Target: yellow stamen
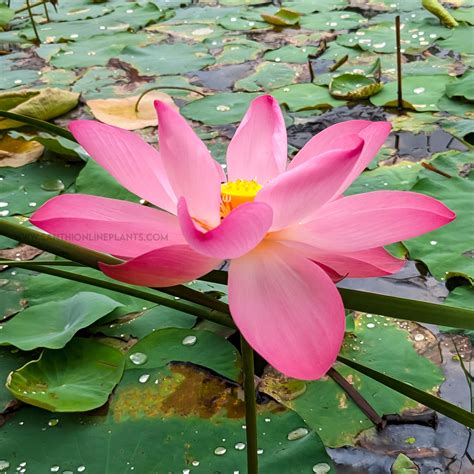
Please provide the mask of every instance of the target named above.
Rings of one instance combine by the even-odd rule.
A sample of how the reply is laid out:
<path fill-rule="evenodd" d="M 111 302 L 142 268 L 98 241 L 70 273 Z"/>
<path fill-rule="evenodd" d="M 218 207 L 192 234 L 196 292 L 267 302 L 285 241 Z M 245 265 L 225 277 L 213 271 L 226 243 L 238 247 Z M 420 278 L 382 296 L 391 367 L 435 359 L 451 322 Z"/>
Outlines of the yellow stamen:
<path fill-rule="evenodd" d="M 262 186 L 254 180 L 250 181 L 242 180 L 238 180 L 221 184 L 221 217 L 225 217 L 230 212 L 237 207 L 244 203 L 253 201 L 256 195 Z"/>

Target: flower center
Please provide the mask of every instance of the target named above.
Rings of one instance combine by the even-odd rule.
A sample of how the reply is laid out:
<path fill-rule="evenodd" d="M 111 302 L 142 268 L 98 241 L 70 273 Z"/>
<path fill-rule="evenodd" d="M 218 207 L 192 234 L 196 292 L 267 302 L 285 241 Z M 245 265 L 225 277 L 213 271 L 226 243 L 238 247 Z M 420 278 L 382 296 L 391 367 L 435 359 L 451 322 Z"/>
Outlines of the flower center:
<path fill-rule="evenodd" d="M 237 180 L 221 184 L 221 218 L 223 218 L 227 215 L 234 209 L 244 203 L 253 201 L 256 195 L 262 186 L 254 180 L 250 181 L 242 180 Z"/>

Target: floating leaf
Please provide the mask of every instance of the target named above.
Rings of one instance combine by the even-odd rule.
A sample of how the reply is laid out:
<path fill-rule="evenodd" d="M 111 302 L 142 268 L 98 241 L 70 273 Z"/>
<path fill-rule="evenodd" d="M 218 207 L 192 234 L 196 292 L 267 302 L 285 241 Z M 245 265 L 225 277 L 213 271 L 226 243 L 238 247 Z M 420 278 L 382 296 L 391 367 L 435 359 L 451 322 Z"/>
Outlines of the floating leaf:
<path fill-rule="evenodd" d="M 328 109 L 342 104 L 331 96 L 327 88 L 315 85 L 316 84 L 295 84 L 272 91 L 272 95 L 282 104 L 286 104 L 290 111 L 294 111 L 318 109 Z"/>
<path fill-rule="evenodd" d="M 333 447 L 354 444 L 355 439 L 360 432 L 374 426 L 339 386 L 327 376 L 318 381 L 304 382 L 286 378 L 271 371 L 264 375 L 260 389 L 296 412 L 320 435 L 326 445 Z M 423 390 L 435 391 L 443 379 L 441 369 L 429 360 L 418 354 L 413 347 L 413 340 L 408 332 L 400 329 L 396 321 L 376 315 L 360 315 L 355 322 L 355 331 L 345 337 L 341 353 L 344 357 L 352 359 L 412 384 Z M 346 366 L 336 364 L 335 368 L 361 393 L 378 414 L 400 413 L 409 408 L 417 407 L 417 403 L 401 395 Z M 434 336 L 420 328 L 415 331 L 424 338 L 431 338 L 431 343 L 436 346 L 437 342 Z"/>
<path fill-rule="evenodd" d="M 466 99 L 470 101 L 474 101 L 474 70 L 468 70 L 462 77 L 446 85 L 446 95 L 451 98 L 456 97 L 461 97 Z"/>
<path fill-rule="evenodd" d="M 20 168 L 16 168 L 6 167 L 1 169 L 1 175 L 2 177 L 0 189 L 0 202 L 5 203 L 0 210 L 0 216 L 4 216 L 18 214 L 29 214 L 39 206 L 62 191 L 74 181 L 79 169 L 78 165 L 72 165 L 67 163 L 49 162 L 42 160 L 24 166 Z M 58 184 L 52 186 L 53 182 Z"/>
<path fill-rule="evenodd" d="M 312 30 L 324 31 L 331 30 L 342 30 L 355 28 L 368 21 L 361 15 L 357 13 L 348 11 L 343 12 L 317 13 L 310 15 L 306 15 L 301 18 L 300 24 L 301 28 Z"/>
<path fill-rule="evenodd" d="M 251 101 L 258 96 L 257 94 L 236 92 L 237 93 L 219 93 L 200 99 L 194 101 L 181 108 L 181 113 L 189 119 L 199 121 L 211 125 L 220 125 L 238 122 L 242 119 Z"/>
<path fill-rule="evenodd" d="M 456 213 L 456 219 L 447 225 L 421 236 L 404 242 L 412 259 L 424 262 L 434 276 L 443 280 L 453 275 L 461 275 L 474 279 L 474 261 L 472 254 L 474 247 L 469 239 L 463 239 L 458 236 L 469 236 L 472 232 L 472 224 L 474 220 L 474 211 L 471 198 L 474 193 L 474 182 L 466 177 L 462 177 L 458 175 L 466 163 L 472 163 L 474 159 L 473 155 L 468 153 L 447 152 L 439 155 L 429 162 L 433 167 L 451 176 L 446 177 L 430 170 L 424 169 L 419 173 L 419 179 L 411 190 L 428 195 L 440 200 Z"/>
<path fill-rule="evenodd" d="M 0 139 L 0 167 L 12 167 L 17 168 L 33 162 L 39 159 L 42 155 L 45 147 L 36 141 L 27 141 L 21 138 L 17 139 L 13 138 L 8 135 L 3 135 Z"/>
<path fill-rule="evenodd" d="M 135 96 L 124 98 L 96 99 L 90 100 L 86 102 L 95 118 L 104 123 L 128 130 L 135 130 L 147 127 L 158 125 L 156 112 L 154 105 L 154 100 L 159 100 L 171 106 L 176 110 L 178 109 L 170 96 L 164 93 L 156 91 L 153 91 L 143 96 L 139 104 L 138 110 L 135 110 L 139 96 Z"/>
<path fill-rule="evenodd" d="M 143 75 L 155 75 L 178 74 L 199 70 L 214 63 L 215 61 L 214 57 L 209 54 L 207 48 L 194 44 L 192 45 L 180 43 L 174 44 L 158 44 L 144 48 L 128 47 L 117 57 L 122 61 L 129 63 Z"/>
<path fill-rule="evenodd" d="M 451 36 L 446 39 L 442 41 L 437 41 L 437 43 L 440 47 L 448 49 L 467 54 L 474 55 L 474 43 L 472 40 L 472 30 L 469 26 L 465 26 L 461 25 L 453 30 Z"/>
<path fill-rule="evenodd" d="M 48 120 L 64 114 L 74 108 L 78 102 L 79 94 L 59 89 L 46 88 L 39 90 L 26 89 L 19 91 L 14 91 L 0 92 L 0 110 L 3 110 L 32 117 L 42 120 Z M 23 125 L 23 123 L 1 117 L 0 122 L 0 129 L 5 129 L 17 127 Z"/>
<path fill-rule="evenodd" d="M 191 362 L 209 368 L 222 375 L 234 380 L 240 379 L 240 356 L 234 346 L 224 339 L 208 331 L 200 331 L 185 329 L 169 328 L 156 331 L 142 339 L 129 350 L 127 365 L 128 369 L 138 366 L 133 363 L 133 354 L 142 354 L 146 356 L 145 362 L 139 364 L 142 369 L 151 369 L 163 367 L 171 361 Z"/>
<path fill-rule="evenodd" d="M 63 350 L 44 350 L 39 359 L 30 362 L 10 374 L 7 381 L 7 388 L 18 399 L 26 403 L 54 412 L 78 412 L 91 410 L 102 406 L 107 400 L 110 394 L 121 378 L 123 373 L 125 360 L 123 354 L 118 350 L 90 339 L 74 338 Z M 49 426 L 56 426 L 50 422 Z"/>
<path fill-rule="evenodd" d="M 52 468 L 64 471 L 97 473 L 131 471 L 141 473 L 194 471 L 203 473 L 214 472 L 246 472 L 245 425 L 243 394 L 241 387 L 192 364 L 174 363 L 165 368 L 148 370 L 137 369 L 127 370 L 112 397 L 107 411 L 84 414 L 52 414 L 33 407 L 25 407 L 7 419 L 0 432 L 3 459 L 15 466 L 25 461 L 30 472 L 49 472 Z M 324 467 L 326 473 L 335 474 L 333 464 L 317 434 L 309 429 L 298 415 L 272 400 L 257 406 L 257 418 L 259 438 L 259 466 L 262 472 L 296 474 L 313 471 L 313 466 Z M 308 434 L 297 440 L 289 440 L 287 435 L 298 428 L 305 428 Z M 104 456 L 104 447 L 111 454 Z M 33 439 L 35 443 L 24 443 Z"/>
<path fill-rule="evenodd" d="M 261 17 L 268 23 L 279 26 L 289 26 L 298 25 L 299 21 L 302 14 L 296 11 L 285 8 L 281 8 L 273 14 L 262 13 Z"/>
<path fill-rule="evenodd" d="M 331 82 L 329 86 L 329 91 L 331 95 L 337 98 L 352 100 L 359 99 L 364 99 L 376 94 L 383 88 L 383 84 L 371 78 L 358 74 L 342 74 L 342 75 L 335 77 Z"/>
<path fill-rule="evenodd" d="M 403 96 L 404 106 L 419 112 L 434 111 L 440 110 L 439 101 L 443 96 L 447 85 L 453 78 L 449 76 L 407 76 L 403 81 Z M 397 107 L 397 82 L 388 82 L 380 93 L 370 98 L 371 103 L 377 106 Z"/>
<path fill-rule="evenodd" d="M 0 27 L 3 27 L 7 25 L 14 16 L 15 15 L 15 11 L 4 3 L 0 3 Z"/>
<path fill-rule="evenodd" d="M 58 349 L 63 347 L 71 340 L 75 333 L 91 324 L 109 313 L 121 305 L 121 304 L 105 296 L 89 292 L 83 292 L 65 300 L 55 301 L 31 307 L 26 309 L 7 322 L 3 324 L 0 330 L 0 345 L 13 345 L 23 350 L 30 350 L 40 347 Z"/>
<path fill-rule="evenodd" d="M 264 58 L 265 60 L 278 62 L 289 63 L 307 63 L 310 55 L 317 53 L 318 48 L 314 46 L 305 46 L 299 47 L 292 45 L 287 45 L 280 48 L 265 53 Z"/>
<path fill-rule="evenodd" d="M 271 62 L 262 62 L 257 66 L 252 74 L 235 82 L 234 89 L 239 90 L 243 90 L 253 92 L 264 90 L 272 90 L 292 83 L 296 78 L 296 71 L 288 65 Z"/>
<path fill-rule="evenodd" d="M 391 474 L 416 474 L 420 472 L 417 466 L 409 457 L 402 453 L 400 453 L 397 457 L 391 468 Z"/>

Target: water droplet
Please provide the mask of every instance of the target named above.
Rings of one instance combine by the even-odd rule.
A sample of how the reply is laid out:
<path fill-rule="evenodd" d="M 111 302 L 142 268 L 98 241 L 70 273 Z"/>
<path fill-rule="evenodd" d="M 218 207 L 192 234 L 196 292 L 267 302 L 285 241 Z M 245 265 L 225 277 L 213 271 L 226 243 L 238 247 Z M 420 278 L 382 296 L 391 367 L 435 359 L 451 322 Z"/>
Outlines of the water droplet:
<path fill-rule="evenodd" d="M 197 337 L 195 336 L 187 336 L 182 340 L 182 344 L 186 346 L 191 346 L 195 345 L 197 341 Z"/>
<path fill-rule="evenodd" d="M 369 323 L 365 326 L 370 329 L 375 327 L 375 324 L 373 323 Z"/>
<path fill-rule="evenodd" d="M 257 452 L 257 454 L 261 455 L 262 453 L 263 455 L 264 450 L 262 449 L 258 449 Z"/>
<path fill-rule="evenodd" d="M 3 217 L 8 216 L 9 212 L 8 210 L 3 210 L 1 211 L 0 212 L 0 216 Z"/>
<path fill-rule="evenodd" d="M 150 376 L 149 374 L 144 374 L 139 377 L 139 382 L 143 384 L 145 383 L 149 380 Z"/>
<path fill-rule="evenodd" d="M 59 192 L 64 190 L 65 186 L 63 182 L 59 179 L 53 179 L 45 181 L 41 184 L 41 188 L 47 191 L 57 191 Z"/>
<path fill-rule="evenodd" d="M 276 62 L 280 62 L 281 60 L 281 58 L 279 57 L 275 57 L 274 61 Z"/>
<path fill-rule="evenodd" d="M 195 460 L 191 462 L 192 466 L 196 467 L 199 466 L 200 462 L 196 460 Z"/>
<path fill-rule="evenodd" d="M 48 422 L 48 426 L 53 427 L 57 425 L 58 425 L 59 421 L 59 419 L 50 419 Z"/>
<path fill-rule="evenodd" d="M 230 110 L 230 107 L 226 105 L 218 105 L 217 107 L 216 105 L 216 110 L 220 112 L 225 112 Z"/>
<path fill-rule="evenodd" d="M 190 469 L 183 469 L 182 474 L 190 474 L 191 470 L 190 472 Z"/>
<path fill-rule="evenodd" d="M 286 92 L 290 92 L 290 89 L 287 87 L 286 87 L 282 89 L 284 90 L 282 91 Z"/>
<path fill-rule="evenodd" d="M 312 469 L 315 474 L 323 474 L 328 473 L 331 469 L 330 465 L 329 465 L 326 463 L 319 463 L 315 465 L 314 465 Z"/>
<path fill-rule="evenodd" d="M 79 35 L 77 34 L 71 34 L 70 37 L 71 39 L 75 39 L 79 37 Z"/>
<path fill-rule="evenodd" d="M 134 10 L 133 9 L 129 9 L 125 11 L 127 12 L 125 13 L 130 14 L 134 12 Z"/>
<path fill-rule="evenodd" d="M 387 45 L 386 44 L 385 42 L 380 42 L 382 43 L 374 43 L 373 47 L 379 49 L 383 48 Z"/>
<path fill-rule="evenodd" d="M 0 471 L 5 471 L 10 468 L 10 463 L 8 461 L 4 460 L 0 460 Z"/>
<path fill-rule="evenodd" d="M 414 335 L 414 340 L 418 342 L 422 341 L 426 338 L 425 337 L 423 334 L 419 333 L 418 333 Z"/>
<path fill-rule="evenodd" d="M 65 471 L 63 471 L 62 474 L 74 474 L 73 471 L 67 470 Z"/>
<path fill-rule="evenodd" d="M 59 466 L 55 465 L 57 466 L 52 466 L 50 469 L 51 472 L 59 472 L 60 468 L 60 466 Z"/>
<path fill-rule="evenodd" d="M 420 94 L 424 92 L 425 90 L 425 88 L 423 87 L 419 87 L 417 88 L 416 88 L 412 91 L 416 94 Z"/>
<path fill-rule="evenodd" d="M 271 419 L 270 418 L 266 418 L 263 420 L 267 423 L 271 422 Z"/>
<path fill-rule="evenodd" d="M 135 365 L 142 365 L 146 363 L 148 359 L 148 357 L 146 354 L 139 352 L 138 352 L 131 354 L 129 357 L 130 361 Z"/>
<path fill-rule="evenodd" d="M 297 429 L 296 429 L 287 434 L 287 440 L 292 441 L 300 439 L 308 435 L 309 431 L 307 428 L 302 427 Z"/>
<path fill-rule="evenodd" d="M 234 447 L 235 447 L 236 450 L 244 450 L 246 446 L 245 443 L 241 442 L 237 443 L 236 443 Z"/>
<path fill-rule="evenodd" d="M 236 22 L 237 20 L 237 18 L 235 17 L 231 17 L 230 20 L 232 22 Z"/>
<path fill-rule="evenodd" d="M 29 205 L 31 207 L 36 207 L 37 205 L 37 203 L 35 202 L 30 202 Z"/>
<path fill-rule="evenodd" d="M 86 468 L 83 464 L 81 467 L 80 465 L 77 469 L 78 472 L 83 472 L 87 469 Z"/>
<path fill-rule="evenodd" d="M 214 454 L 218 455 L 221 456 L 219 455 L 224 455 L 226 452 L 227 451 L 225 447 L 218 447 L 214 450 Z"/>
<path fill-rule="evenodd" d="M 437 245 L 438 242 L 434 240 L 431 240 L 430 243 L 432 245 Z"/>

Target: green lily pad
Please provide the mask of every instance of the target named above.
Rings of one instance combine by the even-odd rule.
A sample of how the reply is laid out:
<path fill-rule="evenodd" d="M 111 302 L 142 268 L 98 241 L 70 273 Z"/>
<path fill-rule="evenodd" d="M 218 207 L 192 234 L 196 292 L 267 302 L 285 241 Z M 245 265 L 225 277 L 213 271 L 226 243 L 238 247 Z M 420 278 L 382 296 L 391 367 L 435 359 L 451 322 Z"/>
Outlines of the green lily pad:
<path fill-rule="evenodd" d="M 474 162 L 473 153 L 464 153 L 450 152 L 441 154 L 430 162 L 434 167 L 450 175 L 451 179 L 432 171 L 424 169 L 420 171 L 418 180 L 411 190 L 428 195 L 440 200 L 456 213 L 456 219 L 447 225 L 419 237 L 404 242 L 409 252 L 411 259 L 419 260 L 425 263 L 433 275 L 442 280 L 454 275 L 463 275 L 474 279 L 474 261 L 472 254 L 474 247 L 469 239 L 463 239 L 459 237 L 471 235 L 473 229 L 474 213 L 471 198 L 474 192 L 474 181 L 458 175 L 464 164 Z"/>
<path fill-rule="evenodd" d="M 19 87 L 23 87 L 27 86 L 30 87 L 34 84 L 40 79 L 38 71 L 30 70 L 26 69 L 24 70 L 3 70 L 0 79 L 0 90 L 13 89 Z"/>
<path fill-rule="evenodd" d="M 288 65 L 271 62 L 261 62 L 255 69 L 255 71 L 250 75 L 237 81 L 234 85 L 234 89 L 248 91 L 248 92 L 267 91 L 281 87 L 292 83 L 296 78 L 296 71 Z"/>
<path fill-rule="evenodd" d="M 180 74 L 186 72 L 199 70 L 214 63 L 215 59 L 208 53 L 207 49 L 199 45 L 193 45 L 179 43 L 175 44 L 161 44 L 150 46 L 145 48 L 127 47 L 117 58 L 132 65 L 142 75 L 153 75 Z"/>
<path fill-rule="evenodd" d="M 329 91 L 331 95 L 337 98 L 352 100 L 364 99 L 376 94 L 383 88 L 383 83 L 378 82 L 374 79 L 365 76 L 360 74 L 351 74 L 347 73 L 336 77 L 330 82 Z"/>
<path fill-rule="evenodd" d="M 22 462 L 27 462 L 29 472 L 44 472 L 52 470 L 78 472 L 103 473 L 134 472 L 141 473 L 190 471 L 197 473 L 246 471 L 245 430 L 241 427 L 245 424 L 242 388 L 192 364 L 174 363 L 165 368 L 145 371 L 138 369 L 126 371 L 112 398 L 108 411 L 89 414 L 58 414 L 52 419 L 51 414 L 34 407 L 24 407 L 6 422 L 0 431 L 0 440 L 2 447 L 2 459 L 15 468 Z M 259 465 L 262 472 L 284 472 L 288 474 L 310 473 L 315 465 L 326 470 L 320 472 L 335 473 L 334 467 L 317 434 L 309 429 L 298 415 L 273 401 L 258 405 Z M 288 434 L 301 427 L 306 435 L 296 440 L 288 440 Z"/>
<path fill-rule="evenodd" d="M 260 389 L 298 413 L 321 437 L 326 445 L 333 447 L 348 445 L 353 445 L 357 436 L 361 431 L 371 428 L 372 424 L 341 388 L 329 376 L 314 382 L 304 382 L 285 378 L 280 374 L 269 372 L 264 375 Z M 428 359 L 418 354 L 415 350 L 409 333 L 399 328 L 396 320 L 372 315 L 361 315 L 356 319 L 354 333 L 346 335 L 341 354 L 389 375 L 412 384 L 420 389 L 432 392 L 436 390 L 443 380 L 442 370 Z M 335 367 L 362 395 L 379 414 L 400 413 L 407 409 L 416 407 L 417 403 L 363 375 L 337 362 Z"/>
<path fill-rule="evenodd" d="M 251 101 L 258 96 L 258 94 L 237 92 L 235 93 L 218 93 L 189 103 L 181 108 L 181 113 L 189 119 L 199 121 L 206 124 L 213 125 L 223 125 L 240 121 L 244 115 Z"/>
<path fill-rule="evenodd" d="M 16 398 L 26 403 L 54 412 L 70 412 L 87 411 L 102 406 L 107 400 L 110 394 L 121 378 L 123 373 L 125 360 L 123 354 L 116 349 L 89 339 L 74 338 L 63 350 L 44 350 L 39 359 L 30 362 L 10 374 L 7 381 L 7 388 Z"/>
<path fill-rule="evenodd" d="M 470 6 L 472 7 L 466 8 L 458 8 L 450 12 L 452 15 L 458 22 L 462 22 L 466 23 L 470 25 L 474 25 L 474 7 Z"/>
<path fill-rule="evenodd" d="M 229 64 L 237 64 L 256 59 L 262 50 L 263 48 L 261 44 L 253 41 L 243 40 L 232 42 L 228 42 L 222 45 L 222 50 L 216 57 L 216 64 L 220 65 Z"/>
<path fill-rule="evenodd" d="M 281 88 L 273 91 L 272 94 L 282 105 L 286 105 L 290 111 L 295 111 L 317 109 L 329 109 L 336 106 L 342 105 L 342 102 L 335 99 L 330 95 L 327 88 L 309 83 L 311 84 L 296 84 Z"/>
<path fill-rule="evenodd" d="M 171 361 L 190 362 L 206 367 L 230 379 L 235 380 L 239 379 L 241 367 L 239 354 L 233 345 L 224 339 L 208 331 L 198 331 L 189 329 L 169 328 L 156 331 L 142 339 L 129 350 L 126 369 L 135 368 L 139 365 L 142 369 L 153 369 L 163 367 Z"/>
<path fill-rule="evenodd" d="M 468 70 L 462 77 L 446 85 L 446 95 L 450 98 L 457 97 L 461 97 L 472 102 L 474 99 L 474 71 Z"/>
<path fill-rule="evenodd" d="M 318 48 L 314 46 L 303 46 L 299 47 L 292 45 L 287 45 L 282 47 L 268 52 L 264 54 L 264 59 L 268 61 L 273 61 L 277 62 L 302 64 L 307 63 L 309 55 L 315 54 Z"/>
<path fill-rule="evenodd" d="M 409 457 L 402 453 L 400 453 L 392 465 L 391 470 L 391 474 L 416 474 L 420 472 L 418 467 Z"/>
<path fill-rule="evenodd" d="M 349 2 L 346 0 L 319 0 L 316 2 L 313 0 L 285 0 L 282 4 L 283 6 L 300 12 L 306 14 L 317 12 L 324 12 L 334 10 L 342 9 L 348 6 Z"/>
<path fill-rule="evenodd" d="M 438 76 L 407 76 L 403 81 L 403 99 L 405 106 L 410 108 L 419 112 L 436 111 L 440 110 L 438 103 L 443 96 L 447 85 L 454 79 L 449 76 Z M 382 91 L 378 94 L 370 98 L 371 103 L 377 106 L 397 107 L 397 84 L 395 81 L 387 83 Z"/>
<path fill-rule="evenodd" d="M 30 350 L 40 347 L 58 349 L 63 347 L 71 340 L 75 333 L 108 314 L 121 305 L 121 304 L 103 295 L 89 292 L 82 292 L 68 299 L 37 305 L 26 309 L 1 326 L 0 333 L 0 345 L 13 345 L 23 350 Z"/>
<path fill-rule="evenodd" d="M 472 29 L 468 26 L 462 26 L 462 25 L 453 29 L 451 36 L 446 39 L 442 41 L 437 41 L 437 43 L 440 47 L 467 54 L 474 55 L 474 43 L 472 40 Z"/>
<path fill-rule="evenodd" d="M 262 21 L 262 19 L 258 13 L 250 11 L 246 12 L 242 11 L 235 14 L 230 14 L 225 16 L 218 20 L 218 24 L 227 30 L 236 31 L 264 30 L 272 27 L 266 22 Z"/>
<path fill-rule="evenodd" d="M 303 16 L 300 21 L 301 28 L 318 31 L 337 30 L 343 30 L 356 28 L 367 23 L 367 20 L 361 15 L 357 13 L 348 11 L 344 11 L 342 12 L 338 12 L 316 13 Z"/>
<path fill-rule="evenodd" d="M 195 23 L 190 23 L 176 24 L 172 22 L 167 22 L 165 23 L 160 23 L 147 27 L 146 31 L 148 31 L 166 34 L 179 39 L 189 40 L 198 42 L 202 42 L 203 40 L 215 38 L 225 34 L 225 29 L 218 25 Z"/>
<path fill-rule="evenodd" d="M 145 45 L 149 40 L 148 34 L 140 33 L 133 33 L 122 32 L 114 35 L 99 35 L 84 41 L 62 44 L 59 50 L 52 55 L 50 63 L 57 67 L 70 69 L 73 68 L 97 66 L 105 66 L 111 58 L 116 57 L 127 47 L 137 47 Z"/>
<path fill-rule="evenodd" d="M 46 88 L 41 90 L 25 89 L 18 91 L 10 91 L 0 92 L 0 109 L 14 113 L 26 115 L 42 120 L 48 120 L 64 114 L 74 108 L 78 104 L 79 94 L 63 90 L 50 88 Z M 0 130 L 22 126 L 22 123 L 1 117 L 0 120 Z"/>
<path fill-rule="evenodd" d="M 51 275 L 43 274 L 30 276 L 30 280 L 25 283 L 26 290 L 24 292 L 23 297 L 27 300 L 30 307 L 38 305 L 43 305 L 47 308 L 47 304 L 70 299 L 80 292 L 93 292 L 98 295 L 103 295 L 117 303 L 118 308 L 114 313 L 118 318 L 119 314 L 126 314 L 134 312 L 143 311 L 155 305 L 147 301 L 124 294 L 74 281 L 61 279 Z M 82 267 L 74 267 L 73 272 L 78 275 L 97 278 L 114 283 L 114 281 L 98 271 L 90 268 Z M 71 266 L 66 269 L 71 272 Z M 96 320 L 100 319 L 97 315 Z"/>
<path fill-rule="evenodd" d="M 439 100 L 438 105 L 441 110 L 460 117 L 465 118 L 470 118 L 474 117 L 474 113 L 472 103 L 465 101 L 457 99 L 449 99 L 446 95 Z"/>
<path fill-rule="evenodd" d="M 351 47 L 357 47 L 363 50 L 381 53 L 392 53 L 396 52 L 396 41 L 393 21 L 388 22 L 382 22 L 364 29 L 360 29 L 354 33 L 345 34 L 338 36 L 337 41 L 340 45 Z M 402 33 L 401 44 L 403 53 L 414 54 L 424 51 L 434 44 L 438 39 L 451 37 L 452 31 L 447 28 L 444 28 L 426 19 L 425 21 L 418 23 L 409 22 L 405 23 Z"/>
<path fill-rule="evenodd" d="M 444 303 L 449 305 L 468 309 L 472 309 L 474 306 L 474 286 L 459 286 L 449 293 L 448 297 L 445 299 Z M 474 330 L 463 330 L 458 328 L 454 328 L 440 327 L 440 330 L 445 333 L 450 333 L 461 334 L 466 336 L 470 338 L 472 345 L 474 342 Z"/>
<path fill-rule="evenodd" d="M 441 124 L 443 128 L 452 135 L 459 139 L 464 141 L 471 145 L 474 145 L 474 120 L 459 120 L 450 122 L 444 121 Z"/>
<path fill-rule="evenodd" d="M 189 328 L 193 327 L 197 319 L 195 316 L 185 313 L 163 306 L 157 305 L 141 313 L 129 315 L 123 318 L 118 319 L 109 324 L 92 328 L 92 331 L 112 337 L 128 338 L 133 337 L 141 339 L 157 330 L 167 328 Z"/>
<path fill-rule="evenodd" d="M 0 175 L 1 179 L 0 196 L 0 201 L 3 205 L 0 209 L 0 216 L 4 216 L 18 214 L 28 214 L 32 212 L 49 199 L 57 195 L 72 184 L 79 170 L 79 166 L 66 163 L 38 161 L 18 168 L 11 168 L 9 167 L 1 168 Z"/>

